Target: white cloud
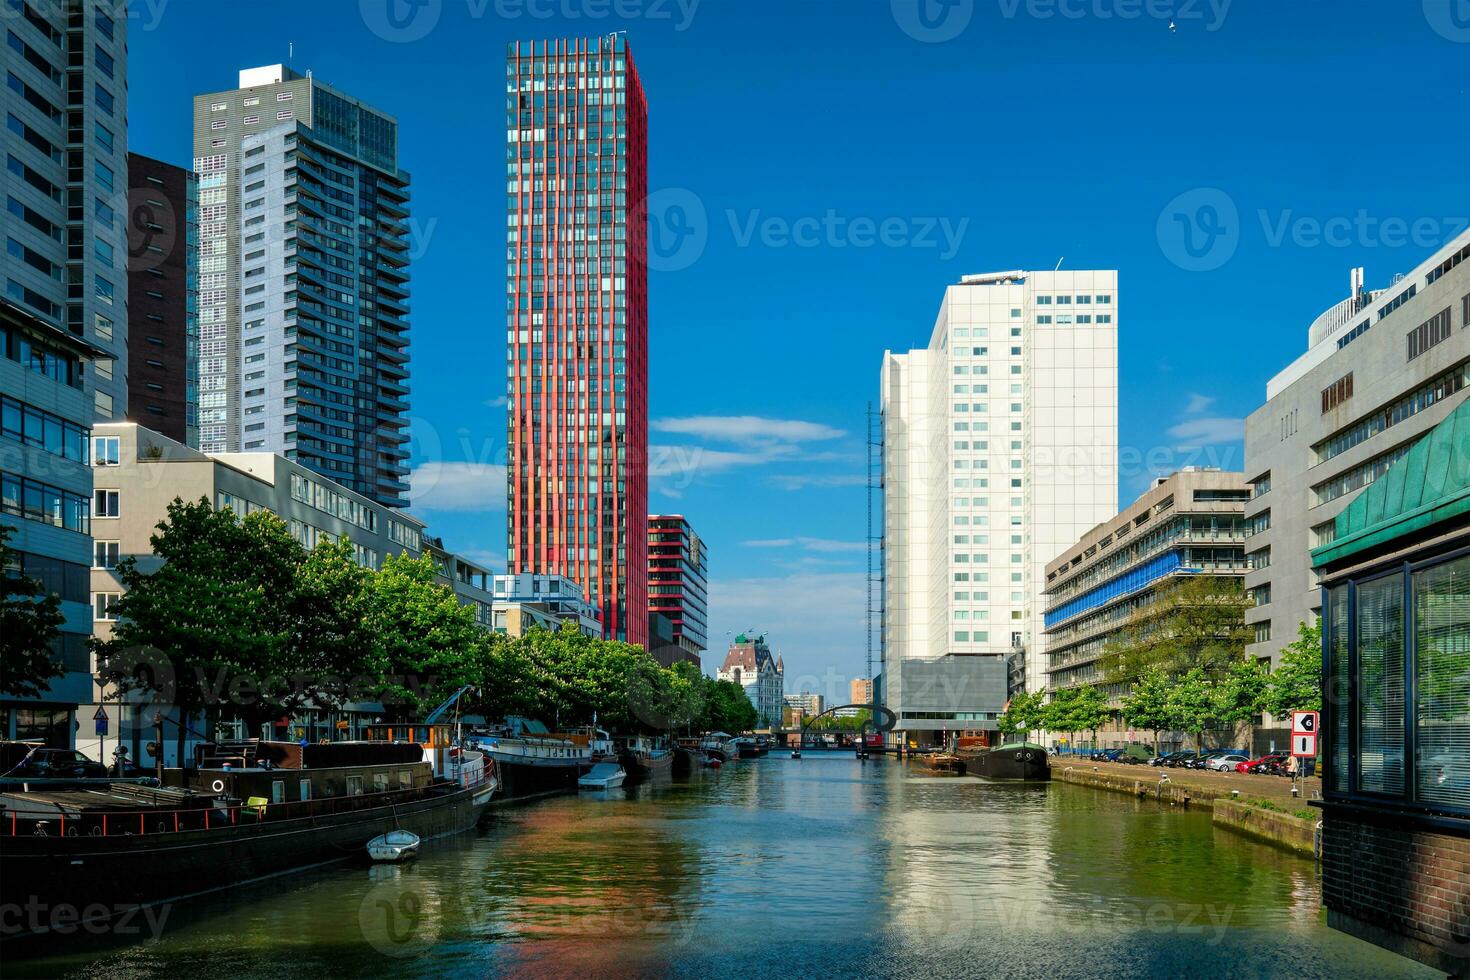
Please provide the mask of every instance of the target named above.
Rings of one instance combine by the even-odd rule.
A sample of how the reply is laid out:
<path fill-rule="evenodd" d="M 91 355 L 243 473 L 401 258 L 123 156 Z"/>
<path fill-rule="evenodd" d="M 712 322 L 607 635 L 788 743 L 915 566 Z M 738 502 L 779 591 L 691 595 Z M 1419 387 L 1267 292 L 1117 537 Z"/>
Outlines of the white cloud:
<path fill-rule="evenodd" d="M 766 633 L 771 646 L 785 658 L 787 690 L 803 689 L 821 692 L 836 704 L 847 702 L 849 678 L 864 675 L 866 576 L 862 571 L 844 572 L 799 571 L 781 576 L 712 580 L 709 591 L 711 618 L 709 666 L 719 667 L 732 634 L 751 630 Z"/>
<path fill-rule="evenodd" d="M 504 465 L 461 462 L 425 462 L 414 468 L 410 476 L 410 503 L 415 508 L 434 511 L 504 511 L 506 504 L 506 484 L 507 470 Z"/>
<path fill-rule="evenodd" d="M 486 407 L 493 408 L 502 408 L 507 406 L 508 402 L 507 396 L 502 395 L 500 396 L 485 400 L 482 404 Z"/>
<path fill-rule="evenodd" d="M 1215 402 L 1217 398 L 1190 391 L 1188 395 L 1188 402 L 1184 410 L 1185 415 L 1200 415 L 1207 411 Z"/>
<path fill-rule="evenodd" d="M 868 550 L 868 545 L 861 541 L 849 541 L 798 536 L 793 538 L 761 539 L 744 541 L 742 546 L 754 548 L 798 548 L 808 551 L 825 553 L 863 551 Z"/>
<path fill-rule="evenodd" d="M 1243 419 L 1223 417 L 1204 417 L 1181 421 L 1168 429 L 1168 436 L 1181 441 L 1184 446 L 1200 446 L 1239 441 L 1243 439 Z"/>
<path fill-rule="evenodd" d="M 654 477 L 678 477 L 689 478 L 698 473 L 711 473 L 739 467 L 763 464 L 779 458 L 788 458 L 799 451 L 796 446 L 776 445 L 748 451 L 717 450 L 695 445 L 674 445 L 658 444 L 649 446 L 649 476 Z"/>
<path fill-rule="evenodd" d="M 493 572 L 503 572 L 506 567 L 506 555 L 502 552 L 483 549 L 472 549 L 456 552 L 459 556 L 489 569 Z"/>
<path fill-rule="evenodd" d="M 824 424 L 799 420 L 776 419 L 753 416 L 693 416 L 689 417 L 658 419 L 650 422 L 650 428 L 654 431 L 693 436 L 699 438 L 745 443 L 767 441 L 798 442 L 834 439 L 846 435 L 843 431 Z"/>
<path fill-rule="evenodd" d="M 861 474 L 831 474 L 827 475 L 815 474 L 806 475 L 796 474 L 782 474 L 773 476 L 769 479 L 778 488 L 789 491 L 799 491 L 809 488 L 833 488 L 862 486 L 866 484 L 868 478 Z"/>

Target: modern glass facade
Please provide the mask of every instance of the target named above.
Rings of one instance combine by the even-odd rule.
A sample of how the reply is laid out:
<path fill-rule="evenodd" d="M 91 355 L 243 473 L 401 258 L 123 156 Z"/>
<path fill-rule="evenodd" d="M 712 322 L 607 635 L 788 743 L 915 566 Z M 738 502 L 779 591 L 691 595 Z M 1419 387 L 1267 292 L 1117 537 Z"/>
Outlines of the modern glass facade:
<path fill-rule="evenodd" d="M 643 90 L 624 38 L 607 37 L 512 43 L 507 56 L 507 226 L 508 571 L 563 575 L 582 585 L 601 612 L 604 636 L 647 644 L 647 235 L 643 212 L 647 191 L 647 113 Z"/>
<path fill-rule="evenodd" d="M 0 235 L 6 248 L 0 263 L 0 381 L 0 521 L 12 528 L 13 565 L 0 574 L 23 573 L 60 598 L 64 621 L 52 647 L 64 671 L 35 698 L 0 700 L 0 737 L 39 738 L 55 746 L 72 745 L 76 705 L 91 698 L 90 660 L 86 646 L 93 620 L 86 580 L 94 549 L 90 533 L 92 478 L 87 453 L 92 422 L 121 416 L 128 411 L 128 305 L 127 24 L 112 7 L 83 3 L 2 0 L 5 86 L 0 91 L 5 173 L 0 179 Z"/>
<path fill-rule="evenodd" d="M 277 65 L 240 72 L 240 88 L 195 97 L 195 165 L 199 180 L 199 447 L 207 452 L 277 452 L 387 506 L 403 506 L 407 491 L 409 174 L 397 167 L 397 124 L 392 118 L 311 78 Z"/>

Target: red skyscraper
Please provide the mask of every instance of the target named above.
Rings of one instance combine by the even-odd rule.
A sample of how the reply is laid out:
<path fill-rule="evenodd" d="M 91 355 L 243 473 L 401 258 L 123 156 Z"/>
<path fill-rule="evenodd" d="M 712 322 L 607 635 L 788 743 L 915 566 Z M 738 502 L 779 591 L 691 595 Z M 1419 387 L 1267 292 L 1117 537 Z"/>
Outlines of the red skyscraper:
<path fill-rule="evenodd" d="M 647 644 L 647 230 L 643 214 L 647 188 L 647 111 L 643 90 L 624 37 L 606 37 L 512 43 L 507 61 L 508 491 L 508 566 L 511 573 L 530 571 L 562 574 L 580 583 L 599 608 L 605 636 Z"/>

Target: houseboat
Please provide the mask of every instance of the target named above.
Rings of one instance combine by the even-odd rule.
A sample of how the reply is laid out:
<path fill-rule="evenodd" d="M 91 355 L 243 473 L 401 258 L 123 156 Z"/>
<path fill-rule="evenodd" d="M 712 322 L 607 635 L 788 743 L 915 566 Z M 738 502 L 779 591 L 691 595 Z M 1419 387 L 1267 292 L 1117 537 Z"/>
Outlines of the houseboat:
<path fill-rule="evenodd" d="M 699 745 L 700 749 L 710 761 L 727 762 L 737 757 L 737 751 L 731 748 L 730 744 L 732 736 L 723 732 L 716 732 L 707 734 L 701 738 Z"/>
<path fill-rule="evenodd" d="M 168 902 L 322 864 L 362 858 L 369 840 L 398 829 L 429 840 L 473 828 L 499 786 L 495 764 L 481 753 L 454 747 L 451 726 L 423 725 L 375 730 L 371 741 L 313 744 L 255 741 L 200 746 L 196 770 L 165 769 L 165 786 L 153 787 L 121 782 L 110 785 L 0 792 L 0 907 L 34 901 L 50 907 L 71 906 L 100 921 L 130 906 Z"/>
<path fill-rule="evenodd" d="M 469 745 L 485 754 L 495 763 L 507 795 L 520 796 L 560 790 L 575 791 L 577 779 L 594 764 L 592 746 L 553 735 L 541 722 L 512 715 L 503 727 L 488 733 L 470 736 Z"/>
<path fill-rule="evenodd" d="M 1051 774 L 1046 749 L 1036 743 L 1020 742 L 989 748 L 960 749 L 960 757 L 964 760 L 968 774 L 993 779 L 1044 781 L 1050 779 Z"/>
<path fill-rule="evenodd" d="M 624 738 L 620 758 L 621 765 L 631 778 L 645 778 L 652 775 L 671 772 L 674 760 L 673 750 L 661 742 L 641 735 Z"/>

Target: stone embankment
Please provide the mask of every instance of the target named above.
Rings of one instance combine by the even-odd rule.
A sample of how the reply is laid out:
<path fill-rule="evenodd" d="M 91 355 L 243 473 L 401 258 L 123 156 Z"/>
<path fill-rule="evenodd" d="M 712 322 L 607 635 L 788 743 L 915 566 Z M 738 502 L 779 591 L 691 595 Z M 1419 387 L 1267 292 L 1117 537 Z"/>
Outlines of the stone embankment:
<path fill-rule="evenodd" d="M 1314 778 L 1296 780 L 1297 797 L 1291 796 L 1292 780 L 1274 776 L 1175 769 L 1161 769 L 1143 765 L 1097 763 L 1060 757 L 1053 760 L 1052 778 L 1080 785 L 1120 792 L 1177 806 L 1209 808 L 1216 825 L 1307 856 L 1317 854 L 1317 817 L 1306 802 L 1321 797 L 1321 780 Z"/>

